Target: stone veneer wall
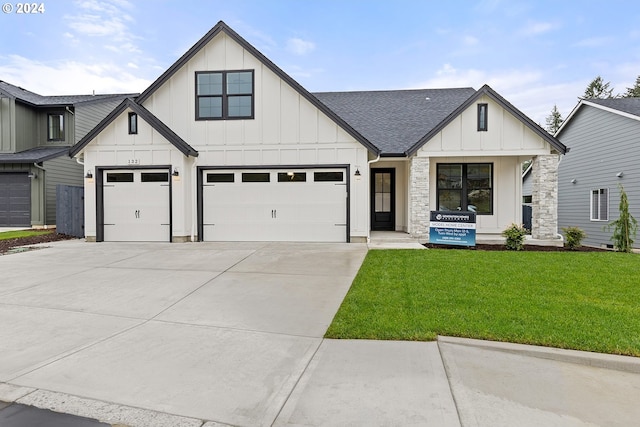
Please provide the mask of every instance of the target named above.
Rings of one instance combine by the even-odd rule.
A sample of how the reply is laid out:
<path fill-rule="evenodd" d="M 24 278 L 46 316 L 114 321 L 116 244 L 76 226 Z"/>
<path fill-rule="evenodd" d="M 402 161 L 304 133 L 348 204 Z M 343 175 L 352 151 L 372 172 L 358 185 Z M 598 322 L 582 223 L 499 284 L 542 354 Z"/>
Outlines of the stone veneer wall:
<path fill-rule="evenodd" d="M 409 230 L 412 237 L 419 238 L 424 238 L 428 237 L 429 231 L 430 214 L 429 199 L 429 158 L 413 156 L 411 159 L 410 170 L 410 187 L 409 191 L 410 197 L 410 207 Z"/>
<path fill-rule="evenodd" d="M 557 239 L 557 212 L 558 184 L 558 172 L 559 154 L 537 156 L 533 160 L 532 174 L 533 180 L 532 203 L 532 237 L 535 239 Z"/>

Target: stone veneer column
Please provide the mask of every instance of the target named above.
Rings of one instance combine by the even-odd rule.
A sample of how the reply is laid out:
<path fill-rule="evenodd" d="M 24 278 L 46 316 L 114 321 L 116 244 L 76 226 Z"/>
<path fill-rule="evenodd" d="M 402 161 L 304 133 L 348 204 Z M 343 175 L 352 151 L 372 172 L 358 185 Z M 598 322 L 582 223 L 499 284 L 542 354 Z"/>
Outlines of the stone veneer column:
<path fill-rule="evenodd" d="M 429 203 L 429 158 L 413 156 L 411 159 L 410 170 L 410 186 L 409 190 L 410 196 L 410 207 L 409 230 L 412 237 L 417 238 L 427 238 L 429 231 L 430 214 Z"/>
<path fill-rule="evenodd" d="M 559 156 L 558 154 L 536 156 L 533 160 L 532 175 L 533 179 L 532 202 L 532 238 L 537 239 L 557 239 L 557 225 L 558 171 Z"/>

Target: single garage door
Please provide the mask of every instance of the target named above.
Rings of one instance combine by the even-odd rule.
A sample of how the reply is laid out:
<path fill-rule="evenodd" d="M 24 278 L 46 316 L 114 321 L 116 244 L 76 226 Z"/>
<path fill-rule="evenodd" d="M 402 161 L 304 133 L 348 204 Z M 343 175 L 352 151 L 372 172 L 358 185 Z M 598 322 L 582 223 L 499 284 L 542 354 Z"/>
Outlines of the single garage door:
<path fill-rule="evenodd" d="M 148 170 L 109 170 L 103 171 L 103 187 L 104 241 L 170 241 L 171 236 L 170 215 L 170 176 L 168 170 Z"/>
<path fill-rule="evenodd" d="M 31 224 L 31 190 L 30 192 L 31 183 L 27 173 L 0 173 L 0 226 L 6 226 L 29 227 Z"/>
<path fill-rule="evenodd" d="M 299 241 L 322 242 L 345 242 L 347 238 L 347 200 L 346 169 L 270 170 L 203 170 L 203 241 Z"/>

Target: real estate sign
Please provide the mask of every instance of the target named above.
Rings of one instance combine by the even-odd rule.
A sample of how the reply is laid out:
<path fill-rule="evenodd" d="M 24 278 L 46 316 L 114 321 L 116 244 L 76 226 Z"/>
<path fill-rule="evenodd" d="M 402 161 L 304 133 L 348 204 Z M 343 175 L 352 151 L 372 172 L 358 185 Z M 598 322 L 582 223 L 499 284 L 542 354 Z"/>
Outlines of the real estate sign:
<path fill-rule="evenodd" d="M 476 213 L 465 211 L 454 212 L 450 211 L 430 211 L 430 225 L 429 242 L 435 244 L 442 244 L 466 246 L 475 246 L 476 242 Z"/>

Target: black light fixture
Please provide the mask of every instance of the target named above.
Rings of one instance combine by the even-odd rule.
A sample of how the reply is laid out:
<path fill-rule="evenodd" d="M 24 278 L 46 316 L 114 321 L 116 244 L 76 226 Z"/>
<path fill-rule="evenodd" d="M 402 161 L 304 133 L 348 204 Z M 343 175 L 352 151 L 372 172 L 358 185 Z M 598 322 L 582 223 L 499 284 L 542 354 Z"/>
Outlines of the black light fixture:
<path fill-rule="evenodd" d="M 361 174 L 358 167 L 356 167 L 356 170 L 354 175 L 357 177 L 360 177 L 361 175 Z"/>
<path fill-rule="evenodd" d="M 91 171 L 87 171 L 85 177 L 85 178 L 89 179 L 93 178 L 93 175 Z"/>
<path fill-rule="evenodd" d="M 173 173 L 172 171 L 172 176 L 176 177 L 179 176 L 179 172 L 177 168 L 174 168 Z"/>
<path fill-rule="evenodd" d="M 33 179 L 37 179 L 37 174 L 33 172 L 31 172 L 27 174 L 28 178 Z"/>

